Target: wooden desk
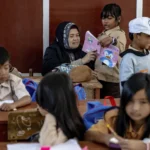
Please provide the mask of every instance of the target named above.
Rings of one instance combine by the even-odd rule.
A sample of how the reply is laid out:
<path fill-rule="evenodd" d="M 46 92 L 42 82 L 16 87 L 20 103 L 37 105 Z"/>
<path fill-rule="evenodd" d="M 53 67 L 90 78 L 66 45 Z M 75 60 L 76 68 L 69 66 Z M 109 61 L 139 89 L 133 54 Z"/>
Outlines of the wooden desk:
<path fill-rule="evenodd" d="M 39 83 L 43 78 L 43 76 L 26 76 L 22 78 L 28 78 L 32 80 L 37 83 Z"/>
<path fill-rule="evenodd" d="M 79 144 L 82 148 L 86 146 L 88 146 L 88 150 L 111 150 L 109 148 L 104 145 L 100 144 L 92 143 L 93 142 L 81 141 L 83 142 L 79 142 Z M 7 150 L 7 144 L 9 143 L 0 142 L 0 150 Z"/>
<path fill-rule="evenodd" d="M 0 111 L 0 134 L 1 132 L 0 138 L 0 142 L 5 141 L 7 141 L 7 129 L 8 115 L 9 112 Z M 16 110 L 17 111 L 21 111 L 19 110 L 23 111 L 22 110 L 32 109 L 37 107 L 37 104 L 34 102 L 31 103 L 31 104 L 24 107 L 22 107 Z"/>
<path fill-rule="evenodd" d="M 8 113 L 10 112 L 4 112 L 0 111 L 0 117 L 1 115 L 0 120 L 0 131 L 1 135 L 0 138 L 0 142 L 4 142 L 8 141 L 7 138 L 7 129 Z M 82 115 L 86 112 L 86 108 L 87 102 L 90 100 L 84 100 L 82 101 L 77 101 L 77 106 L 79 111 L 82 116 L 84 116 Z M 18 109 L 17 111 L 21 110 L 21 111 L 23 110 L 32 109 L 37 107 L 36 102 L 32 102 L 31 104 L 24 107 Z M 115 99 L 118 106 L 119 106 L 120 102 L 120 100 L 121 99 L 117 98 Z M 102 99 L 97 100 L 103 103 L 104 100 Z M 110 105 L 110 103 L 111 102 L 107 101 L 107 105 Z M 93 101 L 95 101 L 94 99 Z"/>

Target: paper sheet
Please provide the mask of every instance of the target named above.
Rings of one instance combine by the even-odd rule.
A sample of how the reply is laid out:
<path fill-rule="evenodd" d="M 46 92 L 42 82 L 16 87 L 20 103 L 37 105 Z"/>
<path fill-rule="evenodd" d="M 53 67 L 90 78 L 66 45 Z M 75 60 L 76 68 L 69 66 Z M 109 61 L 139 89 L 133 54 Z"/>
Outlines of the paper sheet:
<path fill-rule="evenodd" d="M 14 103 L 14 100 L 2 100 L 4 101 L 0 101 L 0 106 L 4 103 L 10 103 L 8 104 L 13 103 Z"/>
<path fill-rule="evenodd" d="M 8 150 L 40 150 L 40 148 L 41 148 L 39 143 L 24 143 L 20 144 L 22 143 L 18 143 L 16 144 L 8 144 L 7 147 Z M 79 145 L 75 139 L 70 139 L 72 140 L 69 140 L 65 143 L 59 144 L 54 146 L 49 149 L 51 150 L 81 150 L 81 149 Z"/>

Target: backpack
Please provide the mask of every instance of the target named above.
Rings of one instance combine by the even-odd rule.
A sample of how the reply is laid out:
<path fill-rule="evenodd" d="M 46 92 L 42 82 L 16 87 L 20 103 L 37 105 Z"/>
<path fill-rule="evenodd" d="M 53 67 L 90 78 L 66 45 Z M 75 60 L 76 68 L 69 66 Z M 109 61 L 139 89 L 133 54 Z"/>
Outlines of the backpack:
<path fill-rule="evenodd" d="M 29 78 L 24 78 L 22 81 L 26 88 L 26 89 L 29 93 L 31 97 L 33 102 L 37 101 L 36 100 L 36 96 L 35 98 L 36 94 L 36 90 L 38 86 L 38 84 Z"/>
<path fill-rule="evenodd" d="M 87 130 L 94 124 L 95 124 L 101 119 L 103 119 L 104 115 L 105 112 L 111 109 L 119 108 L 116 105 L 116 103 L 113 97 L 111 96 L 106 96 L 104 99 L 104 103 L 102 104 L 101 102 L 97 101 L 91 101 L 87 102 L 87 110 L 85 114 L 83 116 L 83 120 Z M 106 104 L 106 100 L 109 99 L 111 103 L 112 106 L 107 106 Z"/>
<path fill-rule="evenodd" d="M 78 100 L 85 100 L 86 98 L 86 93 L 84 89 L 81 84 L 78 84 L 74 86 L 74 89 L 76 94 L 78 98 Z"/>

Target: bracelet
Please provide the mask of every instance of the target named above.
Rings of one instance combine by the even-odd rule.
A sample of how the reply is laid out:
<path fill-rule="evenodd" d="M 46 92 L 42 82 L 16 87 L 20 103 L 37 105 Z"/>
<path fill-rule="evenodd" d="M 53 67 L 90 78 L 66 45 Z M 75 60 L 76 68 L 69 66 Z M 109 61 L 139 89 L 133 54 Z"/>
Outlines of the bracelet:
<path fill-rule="evenodd" d="M 150 150 L 150 143 L 146 143 L 147 150 Z"/>

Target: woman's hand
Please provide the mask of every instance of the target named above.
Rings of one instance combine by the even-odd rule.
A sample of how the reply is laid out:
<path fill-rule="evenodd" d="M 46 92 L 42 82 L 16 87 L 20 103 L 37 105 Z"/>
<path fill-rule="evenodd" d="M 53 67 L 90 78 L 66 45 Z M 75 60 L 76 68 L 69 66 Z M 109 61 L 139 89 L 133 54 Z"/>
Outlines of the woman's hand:
<path fill-rule="evenodd" d="M 98 76 L 98 71 L 94 70 L 93 72 L 92 70 L 92 79 L 95 79 L 96 78 L 97 80 Z"/>
<path fill-rule="evenodd" d="M 89 61 L 94 61 L 96 58 L 96 51 L 90 51 L 92 52 L 88 52 L 82 59 L 82 63 L 85 64 L 91 62 Z"/>

